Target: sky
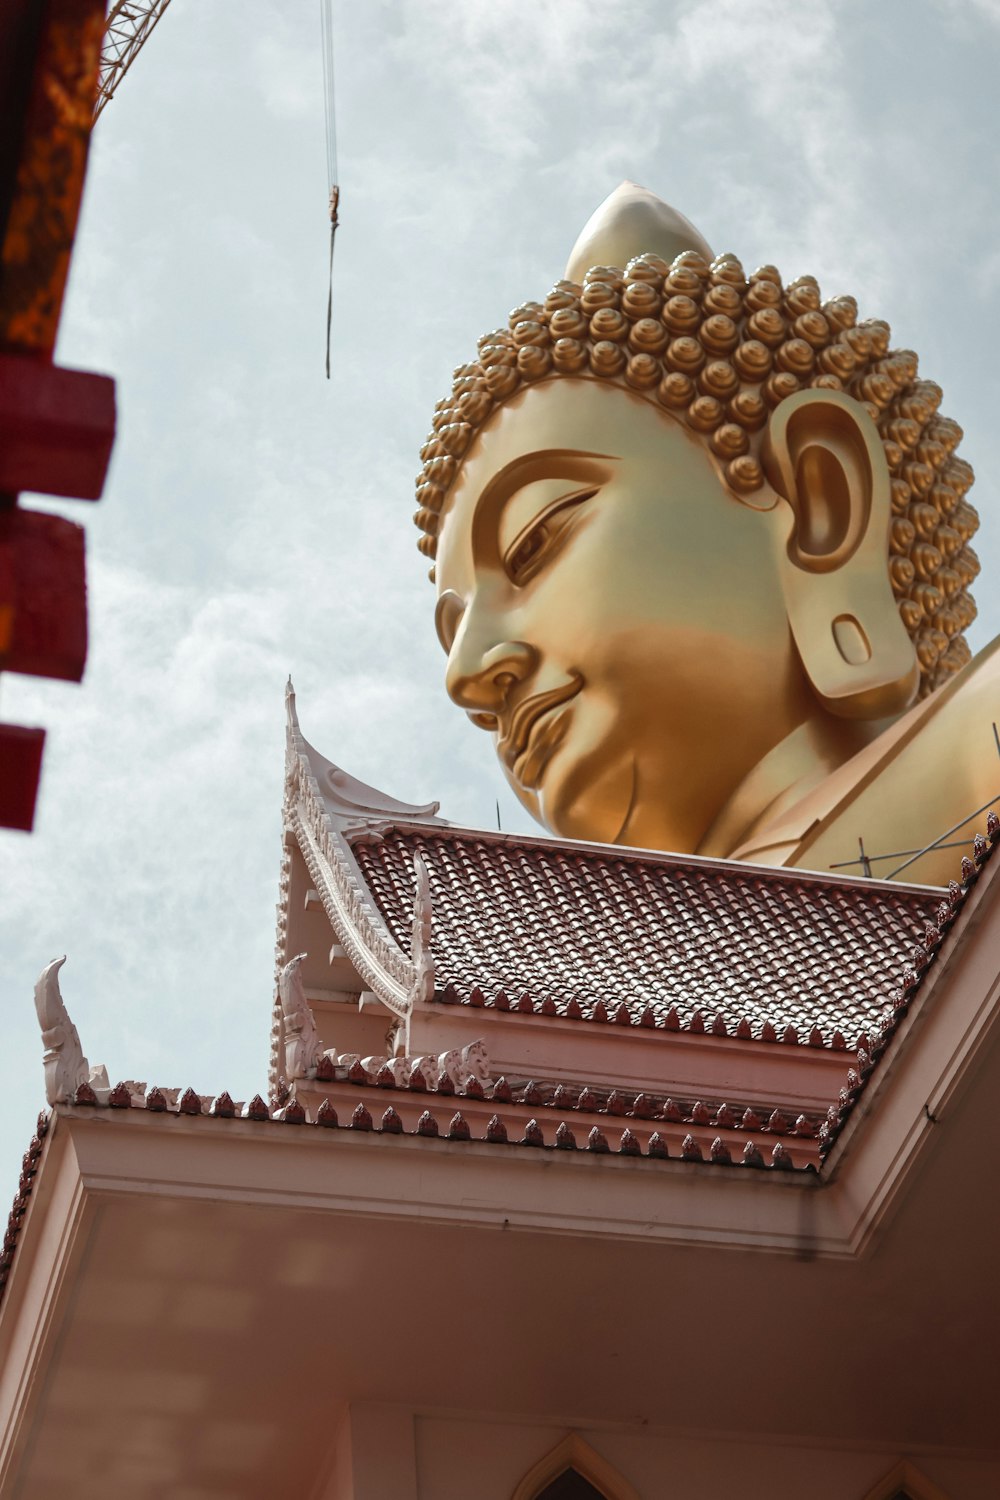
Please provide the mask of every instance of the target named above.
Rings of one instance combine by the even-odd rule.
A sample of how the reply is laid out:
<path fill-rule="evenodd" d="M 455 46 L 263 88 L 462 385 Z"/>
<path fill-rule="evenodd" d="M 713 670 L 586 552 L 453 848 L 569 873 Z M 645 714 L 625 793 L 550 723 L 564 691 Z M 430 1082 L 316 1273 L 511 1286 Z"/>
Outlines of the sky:
<path fill-rule="evenodd" d="M 91 641 L 83 686 L 3 676 L 3 720 L 48 728 L 37 828 L 30 836 L 0 831 L 0 976 L 6 1085 L 0 1094 L 0 1180 L 12 1190 L 45 1091 L 32 985 L 50 958 L 67 953 L 61 989 L 89 1059 L 121 1077 L 248 1097 L 266 1086 L 281 829 L 285 678 L 293 674 L 305 736 L 350 773 L 406 801 L 440 800 L 446 818 L 476 827 L 531 828 L 503 781 L 488 740 L 446 698 L 425 562 L 415 549 L 413 481 L 433 408 L 479 338 L 522 300 L 545 297 L 591 210 L 625 177 L 640 181 L 688 215 L 717 250 L 818 278 L 825 295 L 853 292 L 864 316 L 883 317 L 946 393 L 942 410 L 962 423 L 982 523 L 974 650 L 1000 631 L 997 380 L 1000 207 L 997 191 L 1000 0 L 522 0 L 334 0 L 336 118 L 342 207 L 334 276 L 332 379 L 323 377 L 329 237 L 319 0 L 174 0 L 97 127 L 57 354 L 60 364 L 113 374 L 119 394 L 119 432 L 104 498 L 96 507 L 23 498 L 87 524 Z"/>

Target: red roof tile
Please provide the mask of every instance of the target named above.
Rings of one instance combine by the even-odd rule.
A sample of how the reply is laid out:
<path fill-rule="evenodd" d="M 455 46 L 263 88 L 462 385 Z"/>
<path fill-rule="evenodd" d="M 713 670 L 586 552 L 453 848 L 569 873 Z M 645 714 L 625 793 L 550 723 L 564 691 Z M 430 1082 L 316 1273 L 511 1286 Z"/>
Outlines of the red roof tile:
<path fill-rule="evenodd" d="M 0 1249 L 0 1302 L 2 1300 L 13 1262 L 24 1219 L 26 1215 L 43 1151 L 43 1143 L 49 1127 L 49 1112 L 39 1114 L 36 1131 L 22 1160 L 22 1169 Z"/>
<path fill-rule="evenodd" d="M 404 1096 L 420 1095 L 418 1104 L 407 1098 L 408 1119 L 421 1106 L 426 1105 L 419 1119 L 424 1120 L 436 1109 L 451 1112 L 456 1097 L 484 1103 L 484 1118 L 495 1105 L 510 1106 L 513 1111 L 539 1110 L 542 1115 L 531 1123 L 549 1130 L 552 1118 L 564 1124 L 570 1112 L 649 1122 L 650 1131 L 657 1124 L 694 1127 L 709 1141 L 721 1131 L 732 1132 L 741 1141 L 748 1136 L 795 1136 L 800 1143 L 826 1136 L 830 1114 L 797 1113 L 795 1106 L 783 1104 L 753 1107 L 721 1100 L 682 1099 L 597 1085 L 571 1086 L 549 1080 L 520 1082 L 512 1086 L 504 1075 L 484 1085 L 471 1075 L 458 1089 L 444 1073 L 430 1086 L 423 1080 L 417 1089 L 410 1080 L 396 1081 L 386 1068 L 375 1075 L 358 1060 L 349 1067 L 336 1065 L 322 1082 L 374 1090 L 389 1087 Z M 314 1080 L 300 1080 L 297 1086 L 307 1091 L 313 1099 L 322 1086 L 319 1077 Z M 328 1097 L 317 1108 L 317 1122 L 324 1113 L 337 1115 Z M 428 1134 L 418 1119 L 417 1134 Z M 549 1144 L 548 1140 L 539 1138 L 528 1144 Z M 284 1111 L 276 1108 L 273 1118 L 283 1118 Z M 661 1139 L 679 1132 L 667 1131 Z M 382 1109 L 381 1100 L 372 1110 Z"/>
<path fill-rule="evenodd" d="M 461 1003 L 664 1027 L 820 1045 L 854 1046 L 859 1035 L 877 1023 L 942 896 L 936 890 L 696 859 L 464 831 L 398 827 L 353 843 L 354 856 L 388 927 L 401 947 L 408 950 L 412 918 L 414 854 L 421 854 L 429 874 L 433 917 L 432 942 L 438 998 Z"/>

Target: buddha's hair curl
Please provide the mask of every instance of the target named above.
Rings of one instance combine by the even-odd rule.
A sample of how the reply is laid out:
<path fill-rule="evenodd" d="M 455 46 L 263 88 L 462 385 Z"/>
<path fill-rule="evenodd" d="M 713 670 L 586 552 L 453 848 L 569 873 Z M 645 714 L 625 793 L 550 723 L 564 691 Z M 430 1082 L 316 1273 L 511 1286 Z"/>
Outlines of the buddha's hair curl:
<path fill-rule="evenodd" d="M 943 394 L 936 384 L 919 378 L 916 353 L 889 349 L 890 327 L 877 319 L 858 323 L 856 300 L 845 295 L 823 303 L 816 279 L 805 275 L 784 286 L 774 266 L 763 266 L 747 277 L 737 257 L 725 253 L 709 263 L 690 250 L 668 263 L 654 254 L 640 254 L 624 268 L 593 266 L 580 284 L 561 280 L 542 303 L 526 302 L 511 312 L 507 326 L 479 339 L 479 359 L 456 369 L 451 394 L 437 406 L 417 482 L 419 549 L 433 560 L 443 503 L 473 436 L 495 410 L 527 385 L 559 375 L 593 378 L 626 387 L 670 412 L 707 442 L 736 497 L 750 495 L 765 483 L 759 446 L 771 410 L 806 386 L 845 391 L 863 405 L 878 427 L 892 477 L 888 572 L 903 622 L 914 643 L 921 671 L 921 697 L 937 688 L 971 659 L 964 633 L 978 613 L 969 589 L 980 568 L 970 544 L 979 516 L 965 498 L 974 478 L 970 464 L 954 455 L 963 433 L 958 423 L 937 413 Z"/>

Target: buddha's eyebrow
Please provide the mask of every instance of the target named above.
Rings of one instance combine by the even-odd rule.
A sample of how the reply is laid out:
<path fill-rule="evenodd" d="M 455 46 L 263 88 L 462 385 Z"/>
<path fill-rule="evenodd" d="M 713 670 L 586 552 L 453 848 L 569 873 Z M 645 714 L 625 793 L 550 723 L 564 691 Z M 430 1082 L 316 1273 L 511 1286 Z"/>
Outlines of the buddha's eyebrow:
<path fill-rule="evenodd" d="M 589 481 L 602 476 L 595 473 L 595 464 L 617 461 L 615 455 L 585 452 L 578 450 L 549 449 L 520 455 L 501 468 L 485 485 L 476 500 L 474 523 L 483 513 L 495 514 L 518 490 L 535 481 L 563 477 L 572 480 Z"/>

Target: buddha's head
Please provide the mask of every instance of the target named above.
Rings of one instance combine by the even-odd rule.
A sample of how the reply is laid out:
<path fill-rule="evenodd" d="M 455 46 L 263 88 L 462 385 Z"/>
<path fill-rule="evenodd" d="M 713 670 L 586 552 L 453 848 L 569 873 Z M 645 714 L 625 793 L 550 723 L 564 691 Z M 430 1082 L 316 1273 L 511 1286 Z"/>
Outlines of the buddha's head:
<path fill-rule="evenodd" d="M 964 500 L 973 472 L 954 455 L 962 430 L 938 413 L 941 390 L 918 376 L 914 353 L 890 350 L 886 323 L 860 323 L 851 297 L 824 302 L 810 276 L 785 285 L 771 265 L 747 275 L 732 254 L 715 257 L 692 225 L 644 190 L 624 183 L 585 226 L 562 280 L 544 300 L 517 307 L 505 328 L 480 339 L 478 360 L 457 370 L 451 395 L 439 404 L 418 483 L 420 549 L 434 561 L 438 632 L 447 656 L 447 690 L 477 725 L 491 732 L 505 773 L 522 802 L 552 830 L 567 837 L 694 850 L 734 791 L 766 756 L 803 726 L 818 739 L 846 745 L 878 730 L 961 668 L 970 656 L 962 633 L 976 614 L 967 590 L 979 567 L 968 543 L 978 519 Z"/>

